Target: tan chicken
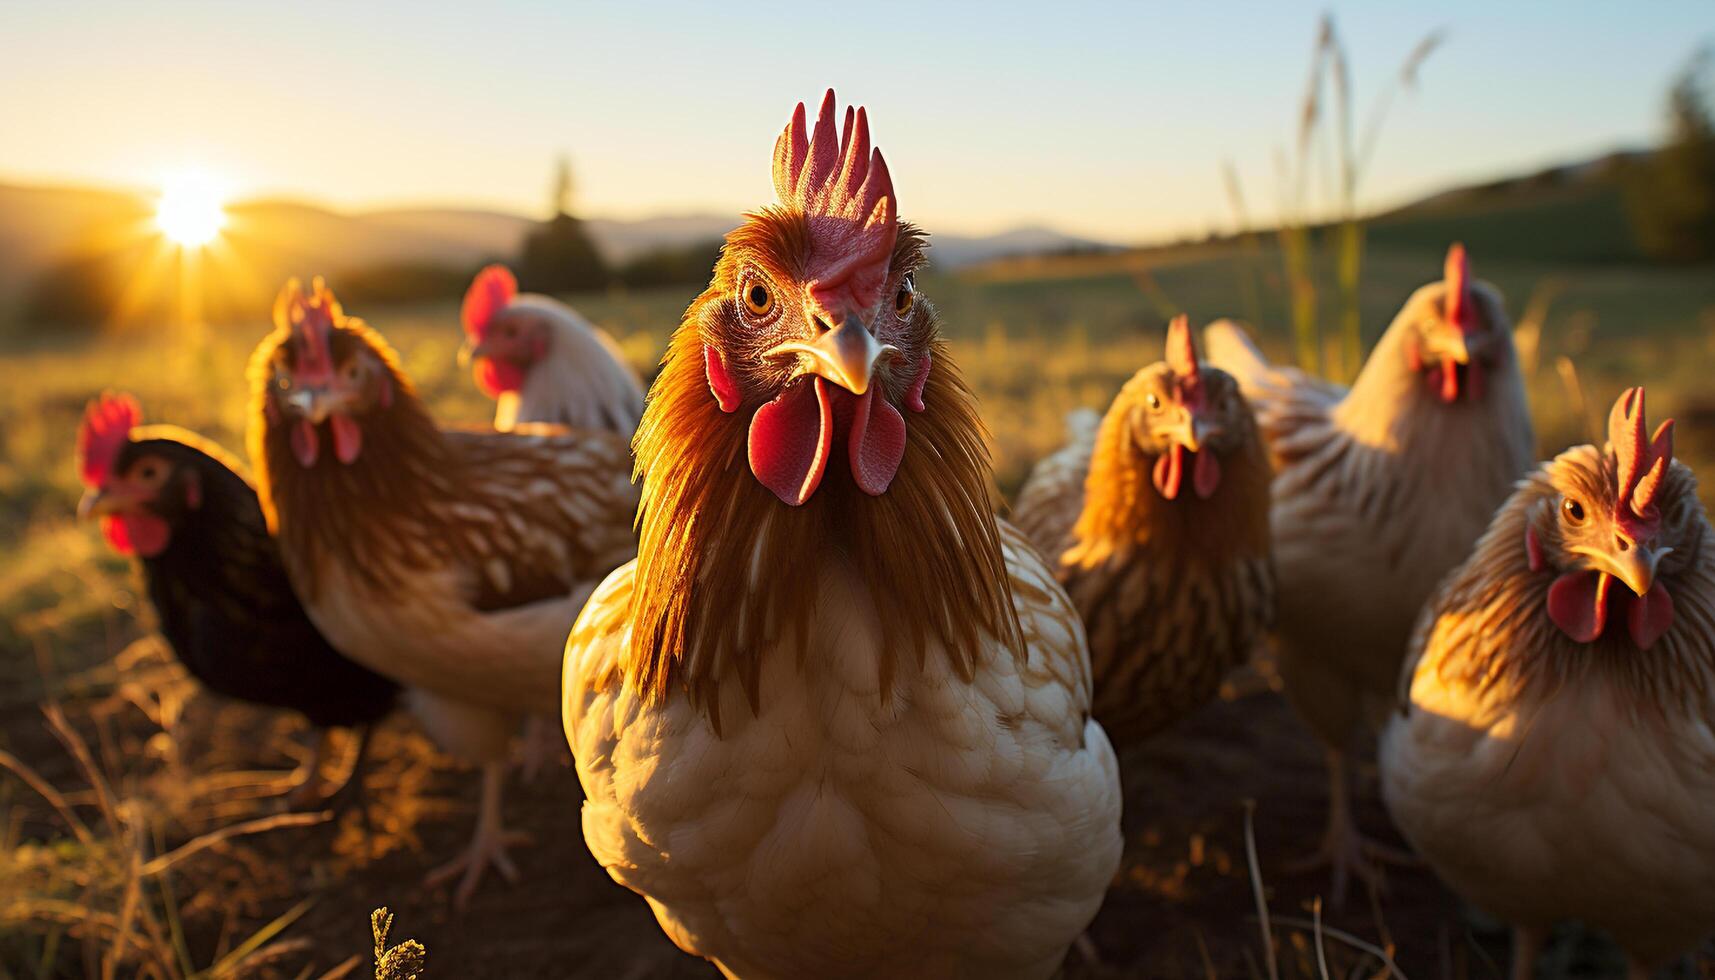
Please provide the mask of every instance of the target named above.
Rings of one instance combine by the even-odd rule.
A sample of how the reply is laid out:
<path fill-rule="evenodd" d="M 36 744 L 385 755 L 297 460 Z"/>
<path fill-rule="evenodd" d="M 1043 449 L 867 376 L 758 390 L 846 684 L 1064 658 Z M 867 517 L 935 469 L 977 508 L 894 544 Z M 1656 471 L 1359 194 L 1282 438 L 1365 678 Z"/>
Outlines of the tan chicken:
<path fill-rule="evenodd" d="M 1098 909 L 1120 856 L 1118 764 L 1101 726 L 1091 718 L 1089 659 L 1076 611 L 1025 539 L 992 516 L 988 456 L 975 404 L 938 333 L 936 313 L 913 283 L 927 244 L 921 232 L 897 220 L 892 185 L 862 109 L 837 122 L 830 90 L 811 134 L 802 104 L 776 145 L 774 175 L 780 203 L 752 215 L 729 237 L 711 283 L 676 331 L 636 439 L 643 494 L 639 558 L 607 579 L 578 620 L 566 647 L 564 723 L 586 794 L 581 823 L 591 852 L 616 880 L 645 897 L 673 942 L 735 977 L 1049 977 Z"/>
<path fill-rule="evenodd" d="M 1019 494 L 1013 520 L 1042 553 L 1084 619 L 1091 651 L 1097 717 L 1118 747 L 1138 742 L 1196 709 L 1215 695 L 1225 674 L 1248 660 L 1273 620 L 1275 582 L 1269 555 L 1269 466 L 1252 413 L 1229 374 L 1200 364 L 1187 318 L 1180 315 L 1169 326 L 1165 360 L 1142 368 L 1123 388 L 1098 426 L 1074 415 L 1070 443 L 1038 464 Z"/>
<path fill-rule="evenodd" d="M 1258 419 L 1275 465 L 1271 527 L 1278 578 L 1278 639 L 1287 696 L 1326 748 L 1330 785 L 1329 821 L 1323 845 L 1310 863 L 1333 864 L 1332 901 L 1342 900 L 1349 873 L 1372 877 L 1352 812 L 1345 755 L 1357 728 L 1380 721 L 1391 701 L 1412 623 L 1441 577 L 1463 559 L 1513 485 L 1532 463 L 1534 439 L 1507 315 L 1497 290 L 1469 278 L 1464 248 L 1455 244 L 1448 253 L 1444 280 L 1418 288 L 1383 334 L 1349 392 L 1310 378 L 1297 370 L 1268 365 L 1240 328 L 1218 323 L 1205 334 L 1211 362 L 1236 376 Z"/>
<path fill-rule="evenodd" d="M 381 335 L 345 314 L 319 279 L 307 297 L 294 279 L 275 305 L 276 327 L 252 357 L 250 449 L 264 511 L 278 539 L 290 579 L 316 627 L 344 654 L 407 687 L 406 702 L 437 742 L 484 767 L 482 800 L 475 837 L 467 854 L 430 877 L 435 882 L 463 872 L 456 895 L 464 903 L 490 863 L 514 878 L 500 811 L 504 755 L 521 714 L 556 711 L 559 655 L 566 631 L 601 577 L 636 553 L 632 522 L 637 497 L 626 470 L 626 440 L 610 433 L 584 431 L 551 435 L 442 430 L 434 423 Z"/>
<path fill-rule="evenodd" d="M 478 386 L 497 403 L 494 427 L 505 432 L 519 423 L 548 423 L 583 429 L 612 431 L 630 439 L 641 415 L 645 397 L 641 382 L 612 338 L 570 307 L 548 296 L 518 293 L 516 280 L 505 266 L 495 265 L 482 269 L 466 292 L 460 313 L 467 340 L 459 353 L 462 361 L 470 364 Z"/>
<path fill-rule="evenodd" d="M 1607 447 L 1576 446 L 1535 470 L 1504 505 L 1469 559 L 1442 585 L 1418 625 L 1402 682 L 1408 703 L 1385 730 L 1381 756 L 1385 797 L 1402 832 L 1462 896 L 1515 925 L 1514 978 L 1529 978 L 1548 928 L 1559 919 L 1575 918 L 1610 933 L 1631 957 L 1631 977 L 1643 978 L 1715 931 L 1715 539 L 1688 466 L 1672 460 L 1671 420 L 1646 437 L 1643 389 L 1628 390 L 1612 409 Z"/>

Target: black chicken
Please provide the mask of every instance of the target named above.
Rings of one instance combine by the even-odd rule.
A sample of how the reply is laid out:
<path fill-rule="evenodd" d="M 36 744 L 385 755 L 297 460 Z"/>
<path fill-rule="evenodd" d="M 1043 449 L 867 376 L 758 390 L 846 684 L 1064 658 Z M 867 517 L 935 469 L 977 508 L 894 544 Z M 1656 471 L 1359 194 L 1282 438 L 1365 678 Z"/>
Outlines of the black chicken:
<path fill-rule="evenodd" d="M 307 616 L 291 586 L 274 540 L 268 535 L 257 493 L 225 450 L 191 432 L 171 426 L 140 426 L 139 404 L 128 395 L 105 394 L 87 407 L 78 438 L 79 471 L 87 490 L 78 508 L 81 517 L 99 516 L 107 540 L 120 553 L 135 556 L 162 633 L 189 673 L 214 692 L 244 701 L 297 711 L 320 730 L 305 781 L 287 797 L 294 806 L 330 800 L 316 776 L 331 726 L 358 729 L 358 754 L 348 784 L 357 789 L 371 725 L 392 710 L 399 693 L 398 684 L 345 658 L 327 642 Z"/>

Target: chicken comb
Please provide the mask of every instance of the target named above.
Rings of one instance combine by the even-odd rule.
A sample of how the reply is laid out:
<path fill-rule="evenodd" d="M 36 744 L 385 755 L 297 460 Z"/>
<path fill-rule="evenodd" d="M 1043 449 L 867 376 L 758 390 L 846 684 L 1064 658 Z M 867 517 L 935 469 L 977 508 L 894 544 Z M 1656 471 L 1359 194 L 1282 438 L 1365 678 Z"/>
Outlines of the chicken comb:
<path fill-rule="evenodd" d="M 880 301 L 898 231 L 895 193 L 881 152 L 871 147 L 866 110 L 848 106 L 836 141 L 834 114 L 835 92 L 829 88 L 821 103 L 813 132 L 806 131 L 806 106 L 801 102 L 775 145 L 772 179 L 781 204 L 804 214 L 808 225 L 809 253 L 805 274 L 813 301 L 834 318 L 850 310 L 869 311 Z"/>
<path fill-rule="evenodd" d="M 81 481 L 89 488 L 99 488 L 105 481 L 124 446 L 128 442 L 131 430 L 141 422 L 140 406 L 134 397 L 125 393 L 105 392 L 87 405 L 77 436 L 77 458 Z"/>
<path fill-rule="evenodd" d="M 1462 333 L 1468 333 L 1476 326 L 1470 291 L 1468 260 L 1463 243 L 1454 242 L 1449 248 L 1444 265 L 1444 279 L 1446 286 L 1445 308 L 1447 321 Z"/>
<path fill-rule="evenodd" d="M 274 309 L 274 321 L 277 328 L 287 330 L 297 342 L 297 354 L 292 373 L 300 382 L 323 383 L 333 380 L 333 369 L 329 339 L 332 326 L 344 317 L 341 307 L 321 276 L 313 278 L 310 296 L 306 297 L 297 278 L 290 279 L 277 297 Z"/>
<path fill-rule="evenodd" d="M 1672 438 L 1673 420 L 1664 420 L 1646 442 L 1645 390 L 1641 386 L 1626 390 L 1615 403 L 1609 419 L 1609 440 L 1617 463 L 1617 490 L 1614 517 L 1617 526 L 1635 540 L 1653 533 L 1660 516 L 1656 498 L 1672 459 Z"/>
<path fill-rule="evenodd" d="M 1199 361 L 1187 314 L 1180 314 L 1171 321 L 1168 328 L 1165 357 L 1166 362 L 1176 377 L 1176 386 L 1182 403 L 1189 407 L 1194 407 L 1201 403 L 1202 395 L 1202 385 Z"/>
<path fill-rule="evenodd" d="M 475 278 L 464 296 L 461 311 L 461 319 L 466 335 L 473 344 L 483 340 L 495 315 L 509 306 L 519 290 L 512 272 L 505 265 L 493 264 L 482 269 Z"/>

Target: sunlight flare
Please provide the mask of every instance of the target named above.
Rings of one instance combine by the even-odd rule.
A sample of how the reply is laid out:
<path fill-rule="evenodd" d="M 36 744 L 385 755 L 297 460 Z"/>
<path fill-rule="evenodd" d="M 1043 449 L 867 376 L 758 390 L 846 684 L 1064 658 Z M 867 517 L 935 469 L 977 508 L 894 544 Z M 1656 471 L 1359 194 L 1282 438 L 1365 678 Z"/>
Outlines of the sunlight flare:
<path fill-rule="evenodd" d="M 202 171 L 186 171 L 169 175 L 163 182 L 154 219 L 161 233 L 174 243 L 183 247 L 199 247 L 211 243 L 225 225 L 224 188 L 217 179 Z"/>

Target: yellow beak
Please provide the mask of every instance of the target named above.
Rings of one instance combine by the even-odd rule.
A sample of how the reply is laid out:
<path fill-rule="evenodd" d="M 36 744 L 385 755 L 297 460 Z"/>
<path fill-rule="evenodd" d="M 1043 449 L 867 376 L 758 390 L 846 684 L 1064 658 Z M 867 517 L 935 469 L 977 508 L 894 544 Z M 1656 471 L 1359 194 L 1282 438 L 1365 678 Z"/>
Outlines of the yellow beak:
<path fill-rule="evenodd" d="M 875 367 L 883 355 L 898 352 L 894 346 L 879 342 L 857 316 L 848 316 L 832 328 L 823 332 L 814 342 L 788 341 L 767 351 L 765 357 L 793 353 L 807 355 L 810 359 L 808 370 L 844 388 L 855 395 L 864 395 L 872 381 Z"/>
<path fill-rule="evenodd" d="M 1672 548 L 1655 549 L 1629 542 L 1622 549 L 1617 540 L 1615 549 L 1610 551 L 1581 548 L 1574 549 L 1591 558 L 1594 567 L 1618 579 L 1639 597 L 1648 593 L 1653 586 L 1660 561 Z"/>

